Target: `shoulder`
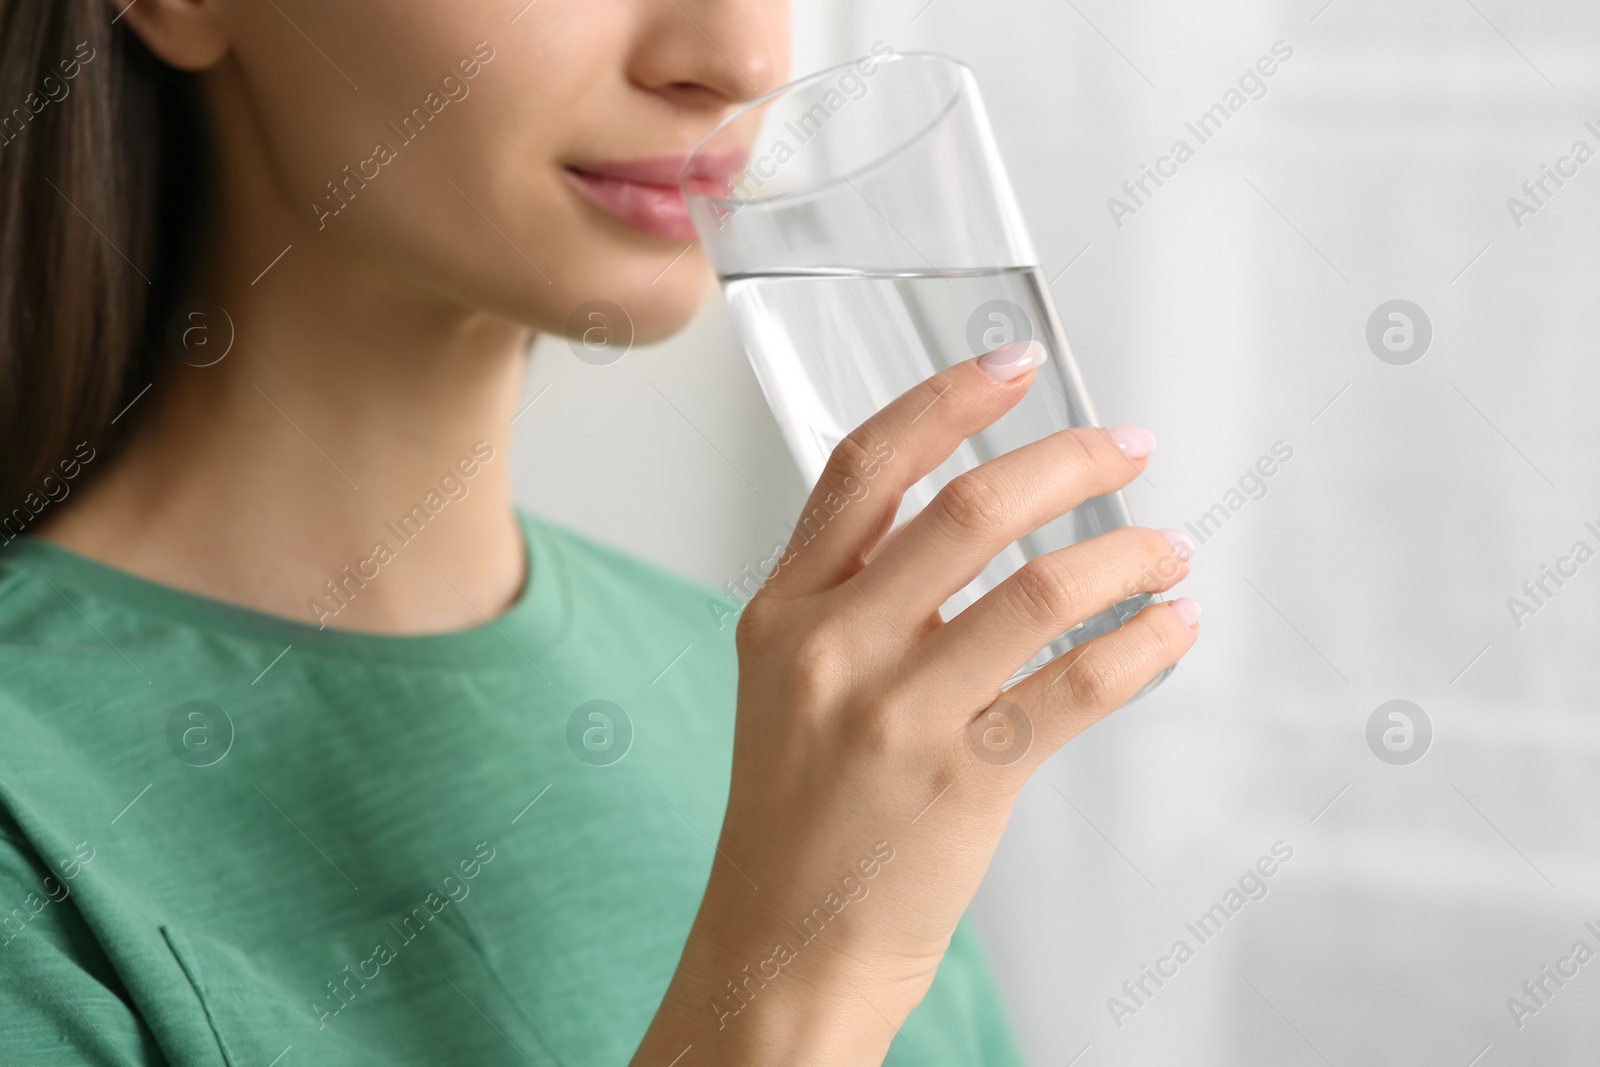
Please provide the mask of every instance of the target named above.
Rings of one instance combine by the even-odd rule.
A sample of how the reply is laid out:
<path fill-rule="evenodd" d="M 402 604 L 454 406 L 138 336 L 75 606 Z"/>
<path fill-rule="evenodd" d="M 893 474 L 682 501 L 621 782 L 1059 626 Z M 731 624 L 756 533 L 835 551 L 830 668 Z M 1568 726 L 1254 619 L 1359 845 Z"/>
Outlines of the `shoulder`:
<path fill-rule="evenodd" d="M 695 627 L 705 625 L 714 630 L 732 634 L 732 618 L 740 606 L 710 584 L 674 572 L 561 523 L 524 513 L 524 520 L 531 537 L 544 541 L 561 572 L 574 584 L 573 592 L 580 603 L 591 604 L 599 602 L 610 608 L 626 608 L 633 614 L 647 611 L 678 618 Z"/>
<path fill-rule="evenodd" d="M 637 700 L 655 703 L 683 727 L 698 721 L 702 732 L 684 733 L 700 739 L 703 746 L 719 744 L 729 722 L 721 709 L 732 710 L 738 670 L 734 637 L 739 605 L 705 582 L 682 576 L 567 526 L 525 515 L 533 552 L 533 582 L 554 581 L 562 587 L 551 599 L 563 603 L 564 666 L 601 672 L 614 686 L 636 685 Z M 542 564 L 547 568 L 543 580 L 536 571 Z"/>
<path fill-rule="evenodd" d="M 140 656 L 120 619 L 103 610 L 89 593 L 44 565 L 45 551 L 20 539 L 0 548 L 0 730 L 7 742 L 0 746 L 0 811 L 11 810 L 15 801 L 27 792 L 24 782 L 38 783 L 53 774 L 78 782 L 80 792 L 93 792 L 94 786 L 81 783 L 74 772 L 76 753 L 106 732 L 105 723 L 135 713 L 148 685 L 125 656 Z"/>
<path fill-rule="evenodd" d="M 43 643 L 59 631 L 64 614 L 72 612 L 71 604 L 46 579 L 31 562 L 29 545 L 22 541 L 13 541 L 0 546 L 0 648 L 8 649 Z"/>

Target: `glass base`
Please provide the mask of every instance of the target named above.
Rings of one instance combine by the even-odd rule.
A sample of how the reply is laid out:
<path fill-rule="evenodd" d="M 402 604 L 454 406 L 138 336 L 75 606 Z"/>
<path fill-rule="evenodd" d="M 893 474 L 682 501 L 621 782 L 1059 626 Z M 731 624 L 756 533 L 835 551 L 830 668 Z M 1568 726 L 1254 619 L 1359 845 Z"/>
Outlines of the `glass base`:
<path fill-rule="evenodd" d="M 1062 634 L 1042 649 L 1010 678 L 1002 689 L 1008 689 L 1023 679 L 1053 663 L 1079 645 L 1118 628 L 1150 604 L 1161 602 L 1161 597 L 1151 594 L 1137 594 L 1088 619 Z M 1147 682 L 1129 701 L 1136 700 L 1153 690 L 1172 673 L 1175 665 L 1164 669 Z M 1068 659 L 1063 669 L 1072 662 Z"/>

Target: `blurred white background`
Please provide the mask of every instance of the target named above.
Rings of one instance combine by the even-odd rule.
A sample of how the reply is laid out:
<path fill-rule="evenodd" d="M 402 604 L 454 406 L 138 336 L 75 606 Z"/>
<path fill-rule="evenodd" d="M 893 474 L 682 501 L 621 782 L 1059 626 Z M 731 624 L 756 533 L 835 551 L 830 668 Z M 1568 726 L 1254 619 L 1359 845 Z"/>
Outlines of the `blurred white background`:
<path fill-rule="evenodd" d="M 1600 7 L 1576 2 L 1312 0 L 1259 4 L 1165 0 L 803 0 L 797 6 L 795 76 L 865 53 L 873 43 L 953 54 L 974 67 L 1074 350 L 1103 419 L 1151 426 L 1162 446 L 1129 495 L 1137 520 L 1162 527 L 1198 520 L 1280 439 L 1294 455 L 1200 550 L 1184 590 L 1206 606 L 1201 643 L 1162 689 L 1089 731 L 1046 765 L 1024 793 L 975 909 L 1025 1050 L 1034 1065 L 1567 1065 L 1600 1058 L 1600 958 L 1583 966 L 1519 1029 L 1506 1003 L 1581 940 L 1600 952 L 1600 813 L 1596 679 L 1600 561 L 1587 563 L 1518 628 L 1506 602 L 1580 539 L 1600 551 L 1600 454 L 1596 448 L 1600 158 L 1586 164 L 1518 228 L 1506 203 L 1581 140 L 1600 153 Z M 605 367 L 580 362 L 558 338 L 537 345 L 518 445 L 522 501 L 540 514 L 719 586 L 785 534 L 804 493 L 715 292 L 689 332 Z M 1159 156 L 1277 40 L 1294 49 L 1266 86 L 1134 216 L 1115 226 L 1105 201 Z M 1119 1027 L 1106 1003 L 1181 936 L 1278 839 L 1295 852 L 1253 901 Z M 1435 731 L 1426 757 L 1405 767 L 1379 761 L 1365 739 L 1369 715 L 1395 697 L 1423 707 Z M 1434 329 L 1426 356 L 1405 367 L 1380 362 L 1366 342 L 1368 316 L 1393 298 L 1416 302 Z"/>

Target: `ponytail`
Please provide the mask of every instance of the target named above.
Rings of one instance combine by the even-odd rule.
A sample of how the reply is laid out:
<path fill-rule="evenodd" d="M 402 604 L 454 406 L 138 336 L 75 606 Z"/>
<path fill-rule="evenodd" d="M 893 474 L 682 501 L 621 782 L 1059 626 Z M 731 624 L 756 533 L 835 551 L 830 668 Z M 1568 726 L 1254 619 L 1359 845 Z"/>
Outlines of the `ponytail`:
<path fill-rule="evenodd" d="M 33 523 L 49 502 L 64 496 L 63 481 L 90 477 L 139 414 L 136 401 L 158 369 L 167 318 L 179 298 L 208 212 L 209 160 L 194 79 L 158 61 L 118 18 L 108 0 L 0 0 L 0 542 L 8 541 Z"/>

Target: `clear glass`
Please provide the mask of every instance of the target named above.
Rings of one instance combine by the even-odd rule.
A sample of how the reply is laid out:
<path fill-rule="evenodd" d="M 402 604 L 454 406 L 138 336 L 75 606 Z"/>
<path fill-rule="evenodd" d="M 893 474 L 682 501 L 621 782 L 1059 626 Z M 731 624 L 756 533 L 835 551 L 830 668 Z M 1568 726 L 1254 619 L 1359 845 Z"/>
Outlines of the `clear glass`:
<path fill-rule="evenodd" d="M 1015 340 L 1038 339 L 1050 352 L 1026 397 L 1000 420 L 971 438 L 905 495 L 897 523 L 919 512 L 952 476 L 1062 428 L 1097 425 L 992 135 L 972 70 L 954 59 L 928 53 L 869 56 L 796 82 L 745 106 L 710 133 L 685 165 L 682 187 L 694 225 L 716 270 L 759 383 L 801 471 L 813 483 L 842 437 L 899 394 L 945 367 Z M 973 581 L 946 600 L 941 613 L 947 620 L 1010 576 L 1024 561 L 1133 522 L 1121 492 L 1092 499 L 1006 548 Z M 1119 626 L 1154 598 L 1139 593 L 1061 634 L 1014 675 L 1012 684 L 1075 646 Z M 751 146 L 741 170 L 712 183 L 696 158 L 712 159 L 741 142 Z"/>

